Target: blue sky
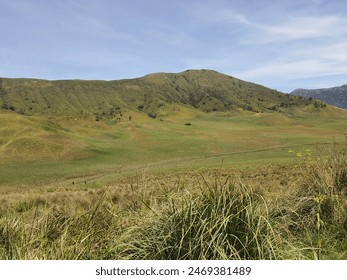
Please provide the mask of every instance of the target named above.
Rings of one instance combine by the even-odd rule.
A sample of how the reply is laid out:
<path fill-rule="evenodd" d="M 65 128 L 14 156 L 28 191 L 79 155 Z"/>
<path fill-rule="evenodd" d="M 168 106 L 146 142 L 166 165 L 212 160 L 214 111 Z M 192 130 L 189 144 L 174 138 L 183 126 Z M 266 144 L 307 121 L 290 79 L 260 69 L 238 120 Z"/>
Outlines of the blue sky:
<path fill-rule="evenodd" d="M 259 83 L 275 89 L 287 92 L 299 87 L 308 88 L 328 87 L 347 84 L 347 0 L 273 0 L 177 0 L 173 1 L 153 0 L 0 0 L 0 77 L 30 77 L 46 79 L 96 79 L 109 80 L 138 77 L 155 72 L 179 72 L 188 69 L 211 69 L 249 81 Z"/>

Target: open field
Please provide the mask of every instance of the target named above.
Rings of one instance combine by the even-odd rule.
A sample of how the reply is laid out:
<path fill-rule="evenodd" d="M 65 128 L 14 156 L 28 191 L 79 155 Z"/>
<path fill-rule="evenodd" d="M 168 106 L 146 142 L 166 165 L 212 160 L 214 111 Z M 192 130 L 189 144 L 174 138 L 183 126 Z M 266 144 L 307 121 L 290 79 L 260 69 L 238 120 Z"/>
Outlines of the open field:
<path fill-rule="evenodd" d="M 315 148 L 316 144 L 333 143 L 345 143 L 345 118 L 342 111 L 339 117 L 327 118 L 318 114 L 307 117 L 290 117 L 280 114 L 257 114 L 243 113 L 234 115 L 226 113 L 206 114 L 183 107 L 173 107 L 168 109 L 154 120 L 143 114 L 129 111 L 125 113 L 120 121 L 97 122 L 89 119 L 50 117 L 30 117 L 7 113 L 0 114 L 1 136 L 0 158 L 1 186 L 37 186 L 66 181 L 68 185 L 75 182 L 112 180 L 144 171 L 150 172 L 192 169 L 222 166 L 226 167 L 233 166 L 243 167 L 270 164 L 285 164 L 293 162 L 293 157 L 287 150 L 299 150 L 305 147 Z"/>
<path fill-rule="evenodd" d="M 241 170 L 237 168 L 219 168 L 196 171 L 149 173 L 144 172 L 99 186 L 95 185 L 44 186 L 26 191 L 17 190 L 2 192 L 0 215 L 0 258 L 5 259 L 347 259 L 347 253 L 347 201 L 346 197 L 347 175 L 346 148 L 340 152 L 328 151 L 311 161 L 302 161 L 299 156 L 296 165 L 259 166 L 255 168 Z"/>

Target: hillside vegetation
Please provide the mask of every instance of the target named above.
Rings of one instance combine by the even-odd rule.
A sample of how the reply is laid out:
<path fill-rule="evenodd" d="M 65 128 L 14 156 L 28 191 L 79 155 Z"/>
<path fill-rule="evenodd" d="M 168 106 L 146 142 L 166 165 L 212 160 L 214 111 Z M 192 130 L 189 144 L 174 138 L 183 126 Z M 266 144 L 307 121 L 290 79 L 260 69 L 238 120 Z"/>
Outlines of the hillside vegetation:
<path fill-rule="evenodd" d="M 315 101 L 283 94 L 256 84 L 246 82 L 213 71 L 203 70 L 193 70 L 175 74 L 153 74 L 137 79 L 114 81 L 50 81 L 27 79 L 1 79 L 0 140 L 0 171 L 3 175 L 0 180 L 0 185 L 39 185 L 55 181 L 94 180 L 100 176 L 111 179 L 146 168 L 151 170 L 194 167 L 211 167 L 221 164 L 247 166 L 261 164 L 291 162 L 286 148 L 321 143 L 341 142 L 345 140 L 347 112 Z"/>
<path fill-rule="evenodd" d="M 0 79 L 0 106 L 4 109 L 27 115 L 72 115 L 86 118 L 91 116 L 108 117 L 118 117 L 126 110 L 133 110 L 146 113 L 154 117 L 169 104 L 176 104 L 185 105 L 205 112 L 238 110 L 256 112 L 271 112 L 276 111 L 289 113 L 307 106 L 322 108 L 324 104 L 297 97 L 284 94 L 259 85 L 247 82 L 210 70 L 190 70 L 176 74 L 160 73 L 148 75 L 142 78 L 116 81 L 89 81 L 73 80 L 53 81 L 30 79 Z"/>

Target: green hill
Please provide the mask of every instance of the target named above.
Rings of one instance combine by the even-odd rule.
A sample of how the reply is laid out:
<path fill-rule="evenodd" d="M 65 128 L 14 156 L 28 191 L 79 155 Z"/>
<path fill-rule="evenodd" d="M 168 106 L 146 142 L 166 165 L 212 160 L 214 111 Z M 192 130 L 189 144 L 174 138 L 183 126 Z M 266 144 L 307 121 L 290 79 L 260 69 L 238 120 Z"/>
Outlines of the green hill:
<path fill-rule="evenodd" d="M 304 146 L 311 147 L 319 143 L 345 143 L 347 112 L 319 101 L 284 94 L 271 89 L 208 70 L 191 70 L 180 73 L 156 73 L 141 78 L 116 81 L 82 81 L 78 80 L 52 81 L 32 79 L 0 79 L 0 175 L 0 185 L 40 185 L 48 182 L 77 180 L 83 181 L 101 177 L 112 180 L 113 176 L 126 176 L 144 168 L 156 171 L 219 166 L 222 160 L 226 166 L 244 166 L 262 164 L 279 164 L 291 162 L 293 157 L 287 151 L 291 149 L 300 150 Z"/>
<path fill-rule="evenodd" d="M 166 106 L 172 104 L 180 104 L 206 112 L 217 111 L 226 111 L 277 112 L 291 113 L 308 106 L 321 108 L 326 105 L 319 102 L 284 94 L 262 86 L 244 81 L 210 70 L 190 70 L 176 74 L 165 73 L 150 74 L 141 78 L 115 81 L 96 81 L 66 80 L 52 81 L 32 79 L 14 79 L 0 78 L 0 107 L 4 110 L 11 110 L 24 115 L 66 115 L 81 116 L 85 118 L 92 116 L 104 117 L 117 117 L 125 110 L 145 112 L 150 116 L 154 117 Z"/>

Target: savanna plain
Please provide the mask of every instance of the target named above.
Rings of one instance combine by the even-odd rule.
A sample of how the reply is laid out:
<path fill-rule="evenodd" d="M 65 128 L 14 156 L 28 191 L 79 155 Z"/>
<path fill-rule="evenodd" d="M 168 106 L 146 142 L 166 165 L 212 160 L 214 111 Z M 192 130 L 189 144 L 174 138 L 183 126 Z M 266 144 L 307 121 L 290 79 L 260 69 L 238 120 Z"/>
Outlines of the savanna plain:
<path fill-rule="evenodd" d="M 85 86 L 76 80 L 73 89 L 60 86 L 59 91 L 66 89 L 65 98 L 59 99 L 50 90 L 54 87 L 47 81 L 11 81 L 3 79 L 0 85 L 2 104 L 0 112 L 0 259 L 278 259 L 347 259 L 347 111 L 312 100 L 286 95 L 213 72 L 196 71 L 177 74 L 157 74 L 132 81 L 119 81 L 109 89 L 104 86 L 102 98 L 90 100 L 88 91 L 98 94 L 94 88 L 102 88 L 102 84 Z M 229 91 L 244 99 L 228 99 L 222 94 Z M 183 99 L 193 91 L 197 100 Z M 161 92 L 166 88 L 167 96 L 156 95 L 156 91 Z M 170 95 L 176 96 L 177 100 L 169 100 Z"/>

